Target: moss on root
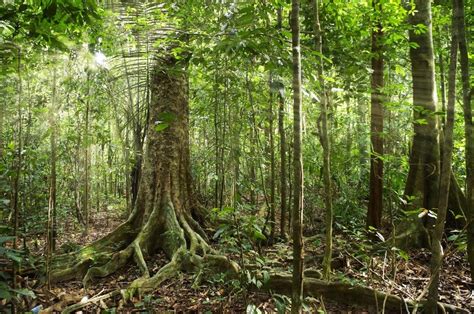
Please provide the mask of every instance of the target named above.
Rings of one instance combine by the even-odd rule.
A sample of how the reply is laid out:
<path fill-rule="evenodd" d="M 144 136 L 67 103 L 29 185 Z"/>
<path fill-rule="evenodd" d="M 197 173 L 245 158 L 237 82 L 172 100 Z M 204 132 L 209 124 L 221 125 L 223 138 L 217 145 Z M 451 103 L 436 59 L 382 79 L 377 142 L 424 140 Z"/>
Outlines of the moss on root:
<path fill-rule="evenodd" d="M 74 279 L 83 279 L 89 271 L 91 267 L 98 265 L 103 265 L 114 259 L 115 253 L 125 247 L 131 242 L 138 232 L 133 230 L 133 217 L 129 217 L 131 218 L 118 227 L 114 231 L 102 238 L 84 247 L 78 251 L 60 255 L 54 257 L 52 262 L 50 278 L 52 282 L 59 282 Z"/>
<path fill-rule="evenodd" d="M 133 238 L 129 238 L 127 246 L 122 244 L 118 246 L 112 242 L 115 238 L 124 240 L 126 238 L 114 233 L 123 232 L 124 228 L 119 228 L 106 238 L 85 247 L 74 254 L 69 254 L 58 258 L 51 274 L 55 281 L 62 281 L 74 278 L 82 278 L 83 284 L 86 288 L 95 278 L 109 276 L 134 260 L 141 271 L 142 276 L 133 281 L 130 287 L 120 292 L 127 301 L 137 293 L 141 294 L 156 290 L 165 281 L 175 276 L 179 271 L 188 272 L 196 272 L 199 279 L 205 273 L 227 272 L 233 276 L 237 275 L 240 270 L 239 266 L 224 256 L 219 254 L 209 246 L 204 236 L 192 227 L 196 222 L 186 215 L 176 213 L 172 204 L 168 203 L 161 210 L 153 211 L 147 222 Z M 157 248 L 163 250 L 171 260 L 151 277 L 144 258 Z M 166 213 L 159 218 L 155 216 L 158 212 Z"/>

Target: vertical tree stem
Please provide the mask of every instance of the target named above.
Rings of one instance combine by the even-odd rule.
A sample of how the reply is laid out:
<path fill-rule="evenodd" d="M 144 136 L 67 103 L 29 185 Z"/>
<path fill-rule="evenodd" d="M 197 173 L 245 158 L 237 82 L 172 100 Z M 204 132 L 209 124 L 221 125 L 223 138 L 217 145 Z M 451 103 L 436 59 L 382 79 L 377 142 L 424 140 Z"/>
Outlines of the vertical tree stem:
<path fill-rule="evenodd" d="M 304 246 L 302 233 L 303 221 L 303 188 L 304 184 L 303 173 L 303 162 L 301 146 L 302 146 L 302 105 L 301 92 L 302 88 L 301 83 L 301 57 L 299 16 L 300 4 L 299 0 L 292 0 L 291 22 L 292 34 L 293 76 L 293 91 L 294 137 L 293 148 L 294 154 L 294 191 L 293 216 L 292 222 L 293 230 L 293 276 L 292 299 L 292 313 L 300 313 L 303 293 L 303 274 Z"/>

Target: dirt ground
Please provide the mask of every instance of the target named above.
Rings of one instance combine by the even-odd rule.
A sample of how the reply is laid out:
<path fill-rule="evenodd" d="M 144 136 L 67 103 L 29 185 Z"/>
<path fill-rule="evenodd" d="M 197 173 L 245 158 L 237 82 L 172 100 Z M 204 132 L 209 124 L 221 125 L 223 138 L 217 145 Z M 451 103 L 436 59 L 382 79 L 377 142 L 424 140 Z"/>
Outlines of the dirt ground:
<path fill-rule="evenodd" d="M 229 280 L 217 274 L 204 279 L 197 285 L 193 285 L 196 280 L 194 275 L 180 272 L 174 279 L 165 282 L 155 293 L 136 297 L 130 302 L 124 303 L 120 295 L 89 304 L 81 310 L 85 313 L 145 312 L 156 313 L 170 312 L 189 313 L 270 313 L 283 311 L 287 297 L 263 292 L 257 292 L 254 286 Z M 407 256 L 385 254 L 370 256 L 361 253 L 359 248 L 352 247 L 351 235 L 340 232 L 335 236 L 334 279 L 364 285 L 408 299 L 417 299 L 429 281 L 429 251 L 419 250 Z M 125 288 L 141 274 L 137 266 L 131 263 L 129 267 L 111 276 L 96 280 L 88 291 L 84 291 L 81 281 L 71 281 L 57 284 L 48 289 L 40 284 L 40 278 L 27 277 L 21 279 L 20 284 L 25 288 L 31 288 L 35 292 L 36 298 L 25 297 L 22 303 L 25 309 L 41 308 L 45 312 L 59 312 L 69 305 L 103 295 L 115 290 Z M 453 249 L 447 251 L 440 283 L 440 301 L 474 311 L 473 286 L 470 282 L 469 270 L 465 255 Z M 95 214 L 88 236 L 77 226 L 70 226 L 59 235 L 58 242 L 59 250 L 71 250 L 98 239 L 112 230 L 124 219 L 118 215 L 112 216 L 107 212 Z M 271 247 L 263 248 L 260 255 L 251 251 L 245 256 L 247 262 L 260 261 L 259 271 L 289 271 L 291 264 L 291 246 L 281 243 L 277 243 Z M 333 304 L 322 299 L 306 298 L 305 303 L 305 312 L 352 313 L 368 313 L 376 310 L 352 306 Z M 319 257 L 323 251 L 322 241 L 316 236 L 306 241 L 305 268 L 317 269 L 320 265 Z M 158 270 L 168 261 L 163 254 L 158 254 L 147 260 L 151 275 Z M 29 240 L 28 244 L 39 259 L 44 255 L 44 239 L 38 238 Z M 215 247 L 225 252 L 227 248 Z"/>

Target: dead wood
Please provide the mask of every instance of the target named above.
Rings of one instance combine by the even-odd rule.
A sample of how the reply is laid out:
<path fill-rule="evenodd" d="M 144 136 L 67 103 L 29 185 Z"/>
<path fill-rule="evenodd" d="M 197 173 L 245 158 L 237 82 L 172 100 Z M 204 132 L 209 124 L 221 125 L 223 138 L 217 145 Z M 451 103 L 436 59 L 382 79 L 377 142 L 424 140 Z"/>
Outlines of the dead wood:
<path fill-rule="evenodd" d="M 398 296 L 384 293 L 380 291 L 367 287 L 340 282 L 328 282 L 312 278 L 304 278 L 304 295 L 318 298 L 322 297 L 326 300 L 332 301 L 340 304 L 370 306 L 376 306 L 380 312 L 385 302 L 385 310 L 390 310 L 395 311 L 406 312 L 415 307 L 417 302 L 411 300 L 407 300 Z M 291 283 L 292 279 L 290 275 L 275 274 L 271 276 L 269 280 L 265 283 L 264 288 L 281 294 L 291 295 Z M 439 303 L 438 306 L 448 312 L 459 313 L 469 313 L 469 311 L 450 304 Z M 417 306 L 422 307 L 427 301 L 422 299 Z"/>

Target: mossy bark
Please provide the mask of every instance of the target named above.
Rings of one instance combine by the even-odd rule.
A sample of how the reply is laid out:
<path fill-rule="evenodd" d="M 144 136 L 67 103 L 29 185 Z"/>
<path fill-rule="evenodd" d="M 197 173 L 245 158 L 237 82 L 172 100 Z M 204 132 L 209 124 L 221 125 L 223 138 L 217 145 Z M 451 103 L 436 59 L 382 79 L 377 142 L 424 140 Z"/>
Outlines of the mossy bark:
<path fill-rule="evenodd" d="M 58 281 L 81 277 L 85 286 L 94 278 L 108 276 L 134 259 L 143 275 L 133 282 L 124 296 L 129 297 L 138 290 L 142 292 L 154 289 L 165 280 L 175 275 L 178 270 L 191 270 L 202 271 L 206 268 L 230 270 L 234 273 L 238 271 L 238 266 L 224 257 L 215 254 L 206 241 L 206 236 L 197 221 L 203 219 L 201 211 L 193 211 L 189 148 L 189 134 L 188 84 L 186 64 L 171 57 L 166 57 L 159 60 L 153 74 L 151 83 L 152 101 L 150 109 L 150 126 L 147 131 L 145 156 L 136 204 L 128 220 L 107 236 L 71 255 L 59 256 L 56 260 L 56 267 L 52 274 L 52 279 Z M 158 250 L 162 250 L 171 261 L 151 277 L 145 260 Z M 72 263 L 73 267 L 63 267 Z"/>

